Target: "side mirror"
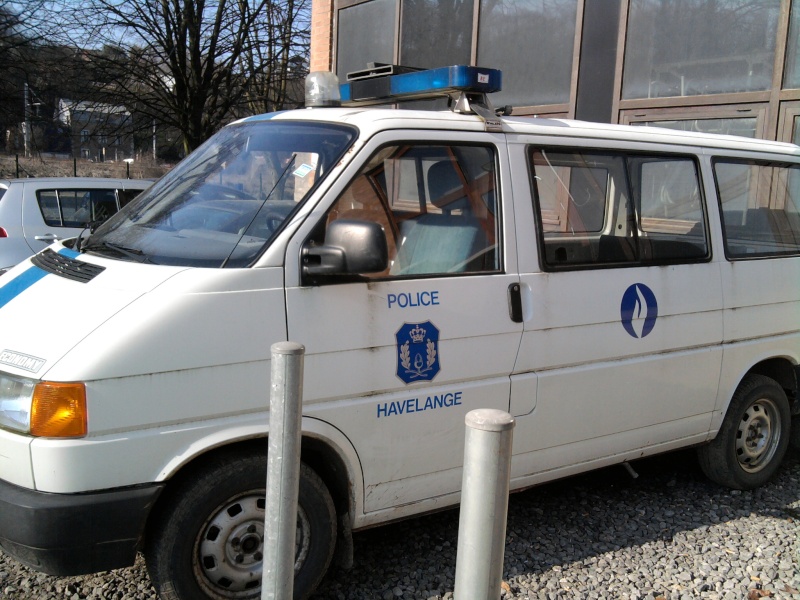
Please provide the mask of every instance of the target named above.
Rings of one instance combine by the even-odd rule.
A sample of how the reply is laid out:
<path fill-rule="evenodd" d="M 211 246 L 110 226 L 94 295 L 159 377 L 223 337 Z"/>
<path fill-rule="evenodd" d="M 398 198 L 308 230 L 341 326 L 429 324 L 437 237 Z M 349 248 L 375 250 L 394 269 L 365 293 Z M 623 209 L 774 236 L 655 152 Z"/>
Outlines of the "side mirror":
<path fill-rule="evenodd" d="M 345 219 L 339 219 L 331 223 L 326 230 L 325 243 L 321 246 L 306 247 L 303 252 L 303 275 L 311 277 L 381 272 L 388 267 L 388 249 L 385 234 L 380 224 L 373 222 Z"/>

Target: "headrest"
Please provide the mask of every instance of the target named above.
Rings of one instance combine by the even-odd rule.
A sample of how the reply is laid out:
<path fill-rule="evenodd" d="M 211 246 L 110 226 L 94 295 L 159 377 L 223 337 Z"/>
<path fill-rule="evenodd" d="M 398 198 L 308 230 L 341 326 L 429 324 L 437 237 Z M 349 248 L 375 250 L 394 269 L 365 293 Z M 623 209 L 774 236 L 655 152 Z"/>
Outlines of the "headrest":
<path fill-rule="evenodd" d="M 438 208 L 445 210 L 451 210 L 463 207 L 460 205 L 456 206 L 454 202 L 463 198 L 463 193 L 464 187 L 461 179 L 455 169 L 455 164 L 449 160 L 442 160 L 431 166 L 428 172 L 428 187 L 431 203 Z M 455 192 L 461 192 L 461 195 L 449 198 L 447 197 Z"/>

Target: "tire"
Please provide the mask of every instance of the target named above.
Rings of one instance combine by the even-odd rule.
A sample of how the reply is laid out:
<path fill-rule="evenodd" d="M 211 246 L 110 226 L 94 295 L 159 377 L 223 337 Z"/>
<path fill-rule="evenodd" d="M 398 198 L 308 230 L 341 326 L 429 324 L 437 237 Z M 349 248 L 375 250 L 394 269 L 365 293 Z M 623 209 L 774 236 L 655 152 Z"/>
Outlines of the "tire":
<path fill-rule="evenodd" d="M 147 570 L 161 600 L 256 600 L 260 598 L 263 555 L 266 458 L 265 454 L 225 455 L 217 457 L 198 474 L 178 485 L 149 526 L 144 552 Z M 306 599 L 321 582 L 333 555 L 336 539 L 336 513 L 330 494 L 319 476 L 302 463 L 300 473 L 294 592 L 294 600 Z"/>
<path fill-rule="evenodd" d="M 791 422 L 788 400 L 784 391 L 775 380 L 761 375 L 749 375 L 740 384 L 733 397 L 717 437 L 708 444 L 697 448 L 700 466 L 708 478 L 722 485 L 739 490 L 753 489 L 766 483 L 776 472 L 786 452 L 789 443 Z"/>

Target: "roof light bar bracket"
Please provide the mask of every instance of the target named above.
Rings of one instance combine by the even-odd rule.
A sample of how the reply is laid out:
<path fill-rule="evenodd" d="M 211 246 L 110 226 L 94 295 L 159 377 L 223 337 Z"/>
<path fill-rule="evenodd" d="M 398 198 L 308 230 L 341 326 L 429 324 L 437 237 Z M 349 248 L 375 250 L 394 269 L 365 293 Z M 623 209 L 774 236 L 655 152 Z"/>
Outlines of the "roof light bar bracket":
<path fill-rule="evenodd" d="M 451 96 L 451 111 L 463 114 L 475 114 L 483 120 L 486 132 L 502 132 L 502 122 L 498 117 L 494 109 L 485 94 L 480 94 L 476 95 L 462 92 L 457 96 Z"/>

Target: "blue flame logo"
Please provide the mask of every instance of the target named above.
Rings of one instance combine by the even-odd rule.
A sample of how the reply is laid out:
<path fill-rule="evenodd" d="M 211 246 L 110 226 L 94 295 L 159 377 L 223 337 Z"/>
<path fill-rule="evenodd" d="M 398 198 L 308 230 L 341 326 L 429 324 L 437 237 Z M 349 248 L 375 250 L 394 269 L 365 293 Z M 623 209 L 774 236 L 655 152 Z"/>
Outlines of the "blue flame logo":
<path fill-rule="evenodd" d="M 642 283 L 636 283 L 627 288 L 622 298 L 620 309 L 622 325 L 628 334 L 635 338 L 644 338 L 653 330 L 658 316 L 658 307 L 656 298 L 652 290 Z"/>

